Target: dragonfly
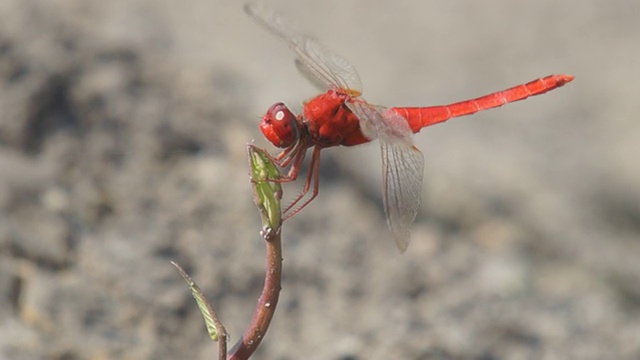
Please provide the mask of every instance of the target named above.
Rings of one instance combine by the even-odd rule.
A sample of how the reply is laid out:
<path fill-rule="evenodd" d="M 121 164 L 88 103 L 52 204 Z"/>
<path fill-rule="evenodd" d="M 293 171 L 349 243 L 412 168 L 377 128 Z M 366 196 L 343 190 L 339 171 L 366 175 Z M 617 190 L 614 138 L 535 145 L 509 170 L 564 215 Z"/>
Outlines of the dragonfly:
<path fill-rule="evenodd" d="M 266 112 L 259 124 L 262 133 L 269 142 L 283 150 L 272 159 L 280 167 L 288 170 L 275 181 L 286 182 L 295 181 L 303 168 L 307 151 L 312 148 L 306 179 L 301 192 L 284 210 L 283 221 L 298 213 L 318 196 L 320 155 L 322 149 L 337 146 L 355 146 L 377 139 L 380 146 L 382 162 L 382 190 L 383 206 L 390 231 L 400 252 L 406 251 L 410 241 L 410 227 L 415 220 L 420 204 L 424 166 L 424 156 L 413 143 L 412 136 L 423 128 L 458 117 L 497 107 L 556 89 L 573 80 L 571 75 L 551 75 L 480 97 L 447 105 L 420 107 L 386 107 L 369 103 L 361 97 L 362 83 L 353 65 L 344 58 L 328 50 L 313 37 L 301 34 L 288 25 L 281 15 L 272 11 L 259 2 L 251 2 L 244 5 L 245 12 L 272 34 L 284 41 L 295 54 L 295 63 L 299 71 L 312 83 L 325 91 L 304 103 L 302 113 L 296 116 L 286 105 L 280 102 L 273 104 Z"/>

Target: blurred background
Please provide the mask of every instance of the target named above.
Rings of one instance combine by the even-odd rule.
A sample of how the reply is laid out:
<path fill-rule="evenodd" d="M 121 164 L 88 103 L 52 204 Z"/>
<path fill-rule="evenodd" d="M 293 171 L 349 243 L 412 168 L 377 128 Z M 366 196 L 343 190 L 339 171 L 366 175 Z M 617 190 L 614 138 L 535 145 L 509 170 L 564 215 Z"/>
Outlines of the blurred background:
<path fill-rule="evenodd" d="M 427 160 L 422 203 L 407 253 L 399 255 L 385 223 L 380 192 L 381 177 L 378 144 L 323 150 L 319 197 L 283 228 L 284 264 L 283 288 L 275 319 L 255 359 L 640 359 L 640 122 L 636 120 L 640 110 L 640 2 L 487 0 L 482 2 L 345 0 L 283 1 L 269 3 L 297 28 L 320 39 L 328 48 L 350 60 L 360 72 L 367 101 L 388 106 L 439 105 L 475 97 L 555 73 L 573 74 L 575 81 L 551 93 L 422 130 L 414 139 Z M 276 153 L 258 132 L 258 119 L 272 103 L 282 101 L 296 110 L 318 92 L 297 73 L 289 49 L 246 16 L 235 0 L 115 0 L 111 1 L 2 0 L 0 8 L 0 359 L 210 359 L 217 347 L 210 341 L 190 292 L 168 261 L 180 262 L 212 300 L 235 343 L 248 321 L 262 286 L 264 263 L 259 217 L 251 198 L 244 144 L 253 141 Z M 285 185 L 288 197 L 298 193 L 301 183 Z"/>

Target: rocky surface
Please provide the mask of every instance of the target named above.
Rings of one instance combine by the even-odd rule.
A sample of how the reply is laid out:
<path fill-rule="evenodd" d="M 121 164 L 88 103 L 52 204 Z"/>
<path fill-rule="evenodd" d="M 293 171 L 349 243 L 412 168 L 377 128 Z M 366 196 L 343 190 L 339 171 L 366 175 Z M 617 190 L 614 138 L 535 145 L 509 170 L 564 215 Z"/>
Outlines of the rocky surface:
<path fill-rule="evenodd" d="M 351 60 L 361 72 L 367 100 L 387 105 L 428 105 L 458 101 L 553 73 L 572 73 L 577 80 L 553 93 L 421 131 L 415 141 L 425 154 L 427 171 L 422 204 L 407 254 L 398 255 L 390 238 L 381 208 L 379 157 L 376 145 L 323 151 L 321 190 L 316 201 L 284 226 L 284 288 L 273 325 L 255 357 L 265 359 L 640 359 L 640 142 L 639 101 L 638 2 L 516 2 L 497 0 L 479 3 L 351 1 L 277 2 L 273 4 L 305 31 L 317 35 L 330 48 Z M 253 139 L 267 147 L 256 125 L 260 115 L 272 102 L 283 101 L 294 107 L 315 93 L 295 72 L 288 49 L 250 21 L 236 1 L 115 0 L 110 2 L 55 0 L 3 0 L 0 9 L 0 359 L 210 359 L 217 346 L 209 340 L 191 294 L 168 261 L 180 262 L 212 299 L 235 342 L 247 323 L 262 285 L 265 250 L 259 236 L 259 218 L 251 199 L 244 145 Z M 287 184 L 286 195 L 296 194 L 299 184 Z"/>

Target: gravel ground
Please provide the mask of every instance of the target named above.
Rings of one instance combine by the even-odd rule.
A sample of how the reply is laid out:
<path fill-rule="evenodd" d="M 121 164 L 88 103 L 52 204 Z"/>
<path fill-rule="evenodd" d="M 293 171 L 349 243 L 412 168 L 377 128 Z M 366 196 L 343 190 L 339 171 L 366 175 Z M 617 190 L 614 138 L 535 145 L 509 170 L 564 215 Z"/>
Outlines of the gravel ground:
<path fill-rule="evenodd" d="M 272 3 L 305 32 L 312 33 L 359 68 L 368 101 L 391 106 L 444 104 L 487 93 L 553 73 L 571 73 L 577 80 L 549 94 L 426 129 L 415 137 L 426 157 L 426 173 L 422 203 L 408 252 L 399 256 L 388 232 L 381 207 L 378 145 L 323 150 L 320 196 L 283 228 L 284 274 L 280 305 L 256 359 L 640 359 L 640 123 L 635 115 L 640 113 L 640 2 L 490 0 L 476 3 L 361 0 L 281 1 Z M 252 204 L 244 144 L 251 141 L 274 151 L 258 132 L 257 121 L 268 105 L 281 100 L 299 111 L 301 102 L 317 93 L 295 70 L 289 50 L 244 15 L 239 1 L 116 0 L 112 1 L 2 0 L 0 8 L 0 359 L 211 359 L 217 346 L 210 341 L 191 295 L 169 261 L 180 262 L 211 298 L 235 341 L 245 329 L 263 282 L 264 254 L 258 213 Z M 299 184 L 286 184 L 285 195 L 296 194 Z"/>

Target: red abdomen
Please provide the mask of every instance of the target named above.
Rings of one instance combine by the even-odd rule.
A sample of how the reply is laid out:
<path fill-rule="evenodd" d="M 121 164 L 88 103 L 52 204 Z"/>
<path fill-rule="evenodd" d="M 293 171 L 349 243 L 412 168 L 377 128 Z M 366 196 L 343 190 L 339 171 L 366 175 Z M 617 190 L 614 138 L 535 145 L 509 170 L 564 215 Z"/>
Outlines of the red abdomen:
<path fill-rule="evenodd" d="M 413 132 L 416 133 L 424 127 L 446 121 L 451 118 L 472 114 L 482 110 L 499 107 L 507 103 L 525 99 L 529 97 L 542 94 L 559 87 L 573 80 L 573 76 L 569 75 L 551 75 L 546 77 L 474 99 L 459 102 L 448 105 L 427 107 L 402 107 L 392 108 L 407 120 Z"/>

